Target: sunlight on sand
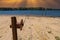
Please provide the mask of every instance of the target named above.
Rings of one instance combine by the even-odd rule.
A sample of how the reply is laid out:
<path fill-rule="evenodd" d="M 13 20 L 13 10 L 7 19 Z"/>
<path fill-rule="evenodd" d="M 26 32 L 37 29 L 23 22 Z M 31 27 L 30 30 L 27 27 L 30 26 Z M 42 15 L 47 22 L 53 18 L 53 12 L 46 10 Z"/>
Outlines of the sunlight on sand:
<path fill-rule="evenodd" d="M 57 18 L 49 17 L 42 17 L 28 16 L 16 16 L 17 20 L 17 22 L 20 22 L 21 19 L 25 20 L 24 21 L 24 26 L 22 31 L 21 32 L 19 28 L 17 31 L 18 31 L 18 40 L 21 40 L 19 39 L 24 40 L 56 40 L 55 37 L 56 36 L 60 37 L 60 18 L 55 17 Z M 11 20 L 11 16 L 0 16 L 0 40 L 9 40 L 7 39 L 12 40 L 12 29 L 10 28 Z"/>

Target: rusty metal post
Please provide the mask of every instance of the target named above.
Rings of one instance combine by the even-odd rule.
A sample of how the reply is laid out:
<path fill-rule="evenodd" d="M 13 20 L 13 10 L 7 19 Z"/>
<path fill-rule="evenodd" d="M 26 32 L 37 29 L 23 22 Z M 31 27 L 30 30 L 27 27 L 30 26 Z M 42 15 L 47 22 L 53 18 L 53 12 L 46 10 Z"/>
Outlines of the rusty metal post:
<path fill-rule="evenodd" d="M 18 40 L 17 35 L 17 31 L 16 24 L 17 22 L 16 17 L 11 17 L 11 22 L 12 30 L 13 40 Z"/>

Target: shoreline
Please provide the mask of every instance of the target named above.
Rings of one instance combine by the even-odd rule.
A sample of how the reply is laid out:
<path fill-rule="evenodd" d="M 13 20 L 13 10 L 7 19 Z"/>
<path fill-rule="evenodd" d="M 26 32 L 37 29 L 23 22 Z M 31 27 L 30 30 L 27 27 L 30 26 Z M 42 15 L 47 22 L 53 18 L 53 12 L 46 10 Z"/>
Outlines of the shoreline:
<path fill-rule="evenodd" d="M 49 17 L 52 18 L 50 17 L 55 18 L 60 18 L 60 16 L 47 16 L 35 15 L 13 15 L 3 14 L 5 15 L 0 15 L 1 16 L 21 16 L 32 17 Z"/>

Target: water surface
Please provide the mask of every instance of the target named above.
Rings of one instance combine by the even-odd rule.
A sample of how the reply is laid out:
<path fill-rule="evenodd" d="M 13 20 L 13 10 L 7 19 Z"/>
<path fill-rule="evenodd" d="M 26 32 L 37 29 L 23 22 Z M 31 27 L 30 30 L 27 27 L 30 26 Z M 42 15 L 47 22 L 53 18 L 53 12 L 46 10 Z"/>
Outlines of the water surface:
<path fill-rule="evenodd" d="M 13 11 L 0 11 L 0 15 L 7 15 L 5 14 L 10 15 L 33 15 L 46 16 L 60 16 L 60 10 L 17 10 Z"/>

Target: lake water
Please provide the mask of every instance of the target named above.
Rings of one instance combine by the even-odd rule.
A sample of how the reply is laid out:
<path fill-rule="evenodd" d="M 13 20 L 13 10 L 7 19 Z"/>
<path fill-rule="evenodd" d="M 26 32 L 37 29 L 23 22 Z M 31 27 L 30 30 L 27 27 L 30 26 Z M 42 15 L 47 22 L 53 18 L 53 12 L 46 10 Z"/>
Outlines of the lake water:
<path fill-rule="evenodd" d="M 33 15 L 46 16 L 60 16 L 60 10 L 17 10 L 13 11 L 0 11 L 0 15 L 7 15 L 5 14 L 10 15 Z"/>

